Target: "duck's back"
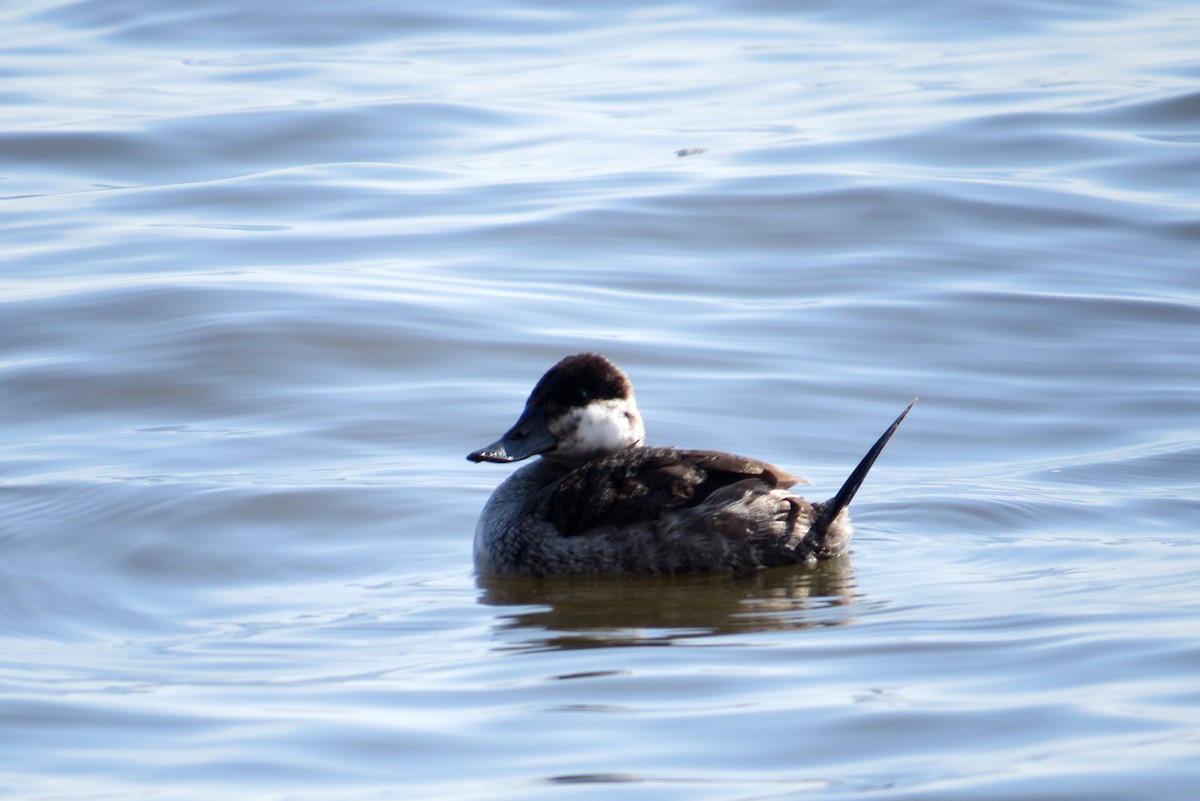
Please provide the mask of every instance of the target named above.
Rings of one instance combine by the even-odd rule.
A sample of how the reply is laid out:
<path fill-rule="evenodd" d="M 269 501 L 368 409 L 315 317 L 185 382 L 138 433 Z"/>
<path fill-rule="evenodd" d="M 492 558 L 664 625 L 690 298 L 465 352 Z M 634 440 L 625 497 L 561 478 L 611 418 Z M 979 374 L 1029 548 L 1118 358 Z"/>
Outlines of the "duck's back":
<path fill-rule="evenodd" d="M 542 461 L 515 473 L 497 490 L 481 518 L 475 542 L 477 568 L 482 572 L 541 575 L 571 573 L 677 573 L 748 569 L 798 563 L 841 551 L 852 532 L 843 517 L 819 543 L 807 537 L 821 509 L 786 489 L 801 480 L 764 462 L 726 453 L 668 448 L 633 448 L 603 456 L 570 470 Z"/>

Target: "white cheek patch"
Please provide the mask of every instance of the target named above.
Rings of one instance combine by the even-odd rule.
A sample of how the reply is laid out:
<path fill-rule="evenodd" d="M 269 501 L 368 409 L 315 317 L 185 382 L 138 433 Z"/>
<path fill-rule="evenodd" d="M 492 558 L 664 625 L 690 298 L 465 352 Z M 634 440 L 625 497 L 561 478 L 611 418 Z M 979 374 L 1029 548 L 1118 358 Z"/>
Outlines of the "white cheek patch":
<path fill-rule="evenodd" d="M 591 404 L 582 410 L 576 429 L 576 436 L 582 445 L 590 449 L 611 450 L 627 446 L 633 433 L 629 419 L 622 410 L 611 408 L 606 404 Z"/>
<path fill-rule="evenodd" d="M 630 402 L 623 400 L 596 401 L 581 409 L 573 410 L 566 422 L 557 450 L 564 452 L 591 453 L 617 450 L 641 444 L 645 432 L 638 411 Z"/>

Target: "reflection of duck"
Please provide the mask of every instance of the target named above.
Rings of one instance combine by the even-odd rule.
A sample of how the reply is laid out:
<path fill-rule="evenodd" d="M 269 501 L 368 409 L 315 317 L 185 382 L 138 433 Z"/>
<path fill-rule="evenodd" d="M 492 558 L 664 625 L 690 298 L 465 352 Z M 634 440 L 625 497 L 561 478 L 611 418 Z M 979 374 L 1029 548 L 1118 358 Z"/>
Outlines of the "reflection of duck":
<path fill-rule="evenodd" d="M 881 451 L 912 406 L 911 402 L 858 465 L 833 499 L 813 504 L 787 489 L 802 479 L 758 460 L 719 452 L 643 446 L 644 428 L 628 378 L 615 364 L 596 354 L 579 354 L 562 359 L 538 381 L 518 421 L 500 440 L 467 456 L 471 461 L 510 462 L 541 454 L 542 459 L 510 476 L 491 496 L 478 523 L 475 540 L 475 566 L 481 574 L 691 573 L 758 568 L 810 562 L 844 553 L 853 532 L 845 510 Z"/>
<path fill-rule="evenodd" d="M 853 623 L 855 604 L 851 561 L 848 556 L 812 565 L 744 573 L 677 576 L 642 576 L 620 575 L 532 579 L 522 576 L 478 576 L 481 603 L 513 609 L 497 612 L 497 634 L 504 650 L 576 649 L 620 645 L 657 645 L 710 635 L 832 627 Z"/>

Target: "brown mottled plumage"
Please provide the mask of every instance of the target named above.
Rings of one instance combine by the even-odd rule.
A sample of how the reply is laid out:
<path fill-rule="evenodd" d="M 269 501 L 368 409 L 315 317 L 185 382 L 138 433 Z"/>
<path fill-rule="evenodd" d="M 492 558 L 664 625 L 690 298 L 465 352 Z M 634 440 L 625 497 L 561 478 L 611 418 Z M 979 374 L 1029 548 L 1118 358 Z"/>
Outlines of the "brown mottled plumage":
<path fill-rule="evenodd" d="M 726 453 L 658 447 L 643 447 L 618 452 L 592 460 L 566 474 L 551 490 L 545 506 L 545 517 L 565 536 L 576 536 L 598 526 L 622 526 L 652 522 L 666 513 L 699 505 L 720 489 L 748 480 L 767 489 L 785 489 L 802 480 L 763 462 Z"/>

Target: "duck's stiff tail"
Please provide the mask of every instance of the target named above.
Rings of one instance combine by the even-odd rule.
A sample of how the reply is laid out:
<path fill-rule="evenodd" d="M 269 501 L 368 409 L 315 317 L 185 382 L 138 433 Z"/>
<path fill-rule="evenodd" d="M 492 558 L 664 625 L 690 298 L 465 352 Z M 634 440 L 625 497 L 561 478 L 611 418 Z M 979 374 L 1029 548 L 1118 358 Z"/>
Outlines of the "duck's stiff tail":
<path fill-rule="evenodd" d="M 878 457 L 908 413 L 918 401 L 915 397 L 865 455 L 835 495 L 821 506 L 821 511 L 811 526 L 805 539 L 819 551 L 828 550 L 830 544 L 825 541 L 832 524 L 852 500 Z"/>

